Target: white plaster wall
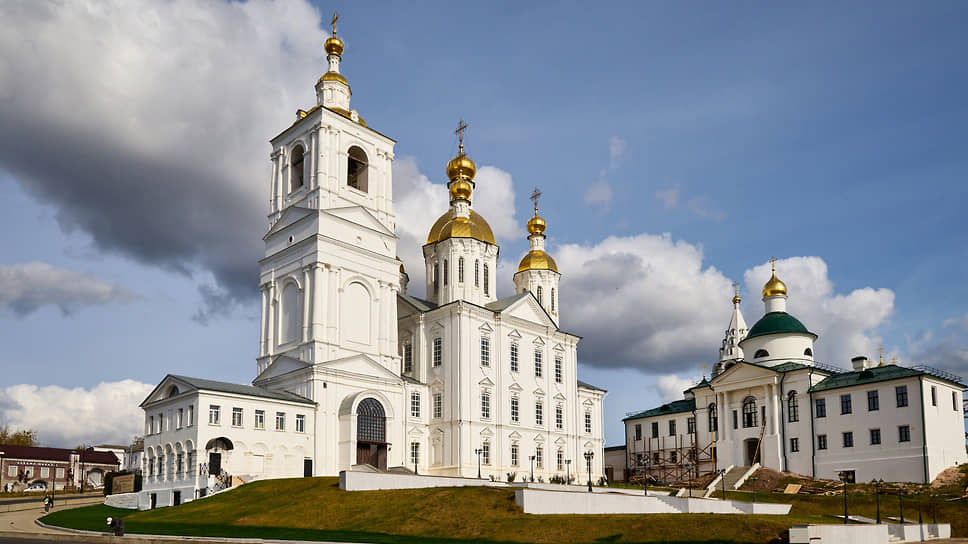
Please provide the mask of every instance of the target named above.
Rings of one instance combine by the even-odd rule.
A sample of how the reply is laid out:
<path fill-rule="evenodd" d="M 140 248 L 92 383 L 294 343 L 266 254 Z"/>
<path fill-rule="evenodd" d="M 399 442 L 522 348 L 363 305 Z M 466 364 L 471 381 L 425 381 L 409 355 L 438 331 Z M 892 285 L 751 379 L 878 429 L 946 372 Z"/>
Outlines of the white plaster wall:
<path fill-rule="evenodd" d="M 968 462 L 963 432 L 964 428 L 964 420 L 962 412 L 963 390 L 949 383 L 930 376 L 924 376 L 922 386 L 925 415 L 925 429 L 927 437 L 928 479 L 932 480 L 941 472 L 947 468 Z M 931 387 L 936 388 L 937 404 L 931 405 Z M 952 394 L 954 394 L 956 402 L 952 404 Z"/>

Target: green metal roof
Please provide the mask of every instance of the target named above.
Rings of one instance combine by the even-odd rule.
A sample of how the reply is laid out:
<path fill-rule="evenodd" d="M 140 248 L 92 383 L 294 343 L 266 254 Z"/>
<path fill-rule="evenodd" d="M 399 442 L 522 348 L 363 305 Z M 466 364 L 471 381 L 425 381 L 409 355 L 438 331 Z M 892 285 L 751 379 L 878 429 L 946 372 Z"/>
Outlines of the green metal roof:
<path fill-rule="evenodd" d="M 627 416 L 623 420 L 635 419 L 656 416 L 660 416 L 686 412 L 691 412 L 695 410 L 695 399 L 686 399 L 671 402 L 662 406 Z"/>
<path fill-rule="evenodd" d="M 254 386 L 176 375 L 168 375 L 173 378 L 184 382 L 197 389 L 214 391 L 273 399 L 308 404 L 315 404 L 314 401 L 287 391 L 274 391 Z"/>
<path fill-rule="evenodd" d="M 770 367 L 765 367 L 771 369 L 779 373 L 784 373 L 802 369 L 813 368 L 810 366 L 805 364 L 788 361 L 784 363 Z M 760 366 L 766 366 L 764 365 L 757 365 Z"/>
<path fill-rule="evenodd" d="M 785 312 L 771 312 L 766 314 L 755 323 L 748 333 L 744 340 L 765 335 L 783 333 L 798 333 L 811 334 L 801 322 L 791 315 Z"/>
<path fill-rule="evenodd" d="M 815 392 L 892 380 L 929 374 L 920 370 L 894 365 L 886 365 L 871 368 L 860 371 L 847 372 L 833 375 L 826 378 L 809 389 L 810 392 Z"/>
<path fill-rule="evenodd" d="M 576 380 L 579 388 L 583 388 L 603 392 L 607 392 L 607 390 L 601 388 L 580 380 Z"/>

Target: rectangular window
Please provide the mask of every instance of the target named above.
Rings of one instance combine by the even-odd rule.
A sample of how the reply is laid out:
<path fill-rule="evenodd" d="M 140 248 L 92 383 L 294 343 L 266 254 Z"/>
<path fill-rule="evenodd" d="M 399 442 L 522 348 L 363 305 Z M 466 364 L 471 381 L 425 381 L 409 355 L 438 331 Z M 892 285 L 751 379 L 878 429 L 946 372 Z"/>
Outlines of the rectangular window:
<path fill-rule="evenodd" d="M 642 439 L 642 428 L 641 424 L 635 424 L 634 429 L 634 439 L 638 441 Z"/>
<path fill-rule="evenodd" d="M 799 452 L 799 439 L 797 438 L 790 438 L 790 451 L 796 453 L 794 452 Z"/>
<path fill-rule="evenodd" d="M 676 422 L 675 420 L 671 420 L 668 422 L 668 426 L 669 436 L 674 436 L 676 433 Z"/>
<path fill-rule="evenodd" d="M 481 337 L 480 342 L 480 362 L 481 366 L 489 367 L 489 359 L 490 343 L 488 337 Z"/>
<path fill-rule="evenodd" d="M 519 466 L 519 446 L 516 444 L 512 444 L 510 452 L 511 454 L 511 466 Z"/>
<path fill-rule="evenodd" d="M 870 445 L 877 445 L 881 444 L 881 436 L 880 429 L 870 429 Z"/>
<path fill-rule="evenodd" d="M 536 468 L 541 469 L 543 468 L 543 449 L 541 446 L 537 446 L 535 450 L 535 462 Z"/>
<path fill-rule="evenodd" d="M 412 392 L 410 400 L 411 400 L 411 417 L 418 418 L 420 417 L 421 408 L 420 403 L 421 405 L 420 392 Z"/>
<path fill-rule="evenodd" d="M 853 436 L 852 432 L 842 432 L 843 444 L 843 448 L 848 448 L 853 447 Z"/>
<path fill-rule="evenodd" d="M 41 469 L 40 476 L 43 478 L 48 478 L 49 476 L 49 467 L 42 467 Z"/>
<path fill-rule="evenodd" d="M 210 405 L 209 410 L 209 424 L 216 425 L 220 425 L 220 406 L 216 405 Z"/>
<path fill-rule="evenodd" d="M 896 396 L 896 403 L 897 407 L 904 407 L 908 406 L 908 399 L 907 386 L 895 386 Z"/>
<path fill-rule="evenodd" d="M 652 422 L 651 425 L 651 437 L 654 438 L 658 438 L 659 436 L 659 423 L 657 422 Z"/>
<path fill-rule="evenodd" d="M 443 265 L 444 263 L 443 270 L 443 283 L 444 285 L 448 285 L 449 267 L 449 261 L 445 258 Z"/>
<path fill-rule="evenodd" d="M 490 419 L 490 396 L 488 392 L 483 392 L 481 395 L 481 415 L 482 419 Z"/>
<path fill-rule="evenodd" d="M 733 430 L 738 429 L 738 417 L 737 410 L 732 410 Z"/>
<path fill-rule="evenodd" d="M 482 464 L 487 465 L 491 465 L 490 452 L 490 446 L 489 442 L 484 442 L 481 447 L 482 453 L 481 455 L 482 459 Z"/>
<path fill-rule="evenodd" d="M 184 408 L 178 408 L 176 414 L 176 428 L 181 429 L 184 425 Z"/>
<path fill-rule="evenodd" d="M 825 399 L 816 399 L 815 404 L 815 408 L 816 418 L 822 418 L 826 417 L 826 410 Z"/>
<path fill-rule="evenodd" d="M 404 372 L 408 373 L 413 371 L 413 348 L 412 343 L 408 342 L 404 344 L 403 351 Z"/>
<path fill-rule="evenodd" d="M 585 412 L 584 416 L 585 428 L 585 433 L 590 434 L 592 431 L 592 414 L 589 412 Z"/>
<path fill-rule="evenodd" d="M 513 372 L 518 372 L 518 346 L 516 343 L 512 343 L 510 347 L 510 370 Z"/>
<path fill-rule="evenodd" d="M 852 409 L 851 398 L 850 394 L 840 395 L 841 413 L 843 415 L 852 413 Z"/>
<path fill-rule="evenodd" d="M 932 406 L 937 406 L 937 390 L 935 386 L 931 386 L 931 398 Z"/>
<path fill-rule="evenodd" d="M 194 405 L 189 405 L 187 408 L 187 426 L 191 427 L 194 423 Z"/>
<path fill-rule="evenodd" d="M 442 364 L 442 341 L 440 337 L 436 337 L 433 339 L 432 358 L 432 367 L 440 367 Z"/>
<path fill-rule="evenodd" d="M 243 423 L 243 409 L 238 407 L 234 407 L 232 413 L 232 426 L 237 427 L 241 427 Z"/>
<path fill-rule="evenodd" d="M 536 401 L 535 408 L 535 422 L 536 426 L 543 426 L 543 401 Z"/>
<path fill-rule="evenodd" d="M 910 442 L 910 428 L 908 425 L 904 425 L 898 427 L 899 442 Z"/>
<path fill-rule="evenodd" d="M 419 464 L 420 442 L 410 442 L 410 463 L 415 466 Z"/>
<path fill-rule="evenodd" d="M 58 467 L 55 472 L 56 476 L 54 477 L 59 478 L 64 478 L 65 476 L 65 469 L 60 467 Z"/>
<path fill-rule="evenodd" d="M 868 409 L 870 411 L 879 411 L 879 396 L 877 390 L 867 391 Z"/>
<path fill-rule="evenodd" d="M 542 377 L 542 353 L 538 348 L 534 352 L 534 375 L 537 377 Z"/>
<path fill-rule="evenodd" d="M 442 393 L 433 393 L 433 416 L 436 420 L 442 418 Z"/>
<path fill-rule="evenodd" d="M 147 429 L 146 434 L 154 434 L 154 416 L 148 416 Z"/>
<path fill-rule="evenodd" d="M 817 438 L 817 449 L 820 450 L 826 450 L 827 448 L 827 436 L 825 435 L 818 435 Z"/>
<path fill-rule="evenodd" d="M 564 455 L 563 450 L 559 449 L 556 453 L 556 462 L 557 470 L 560 471 L 564 470 Z"/>
<path fill-rule="evenodd" d="M 16 477 L 17 475 L 17 466 L 12 465 L 8 465 L 8 476 L 12 477 Z"/>
<path fill-rule="evenodd" d="M 436 295 L 439 291 L 439 264 L 435 263 L 433 267 L 433 273 L 432 277 L 433 281 L 433 293 Z"/>
<path fill-rule="evenodd" d="M 957 398 L 956 392 L 952 391 L 951 394 L 952 406 L 953 410 L 958 411 L 958 407 Z"/>
<path fill-rule="evenodd" d="M 295 421 L 295 431 L 301 433 L 305 433 L 305 415 L 301 414 L 297 414 Z"/>
<path fill-rule="evenodd" d="M 563 362 L 561 356 L 555 356 L 555 380 L 558 384 L 563 382 L 563 369 L 562 371 Z"/>
<path fill-rule="evenodd" d="M 687 433 L 690 434 L 695 434 L 696 432 L 696 426 L 695 417 L 691 417 L 687 418 Z"/>
<path fill-rule="evenodd" d="M 788 422 L 799 422 L 799 411 L 798 402 L 795 394 L 793 394 L 788 397 L 787 403 L 788 411 Z"/>
<path fill-rule="evenodd" d="M 489 269 L 488 264 L 485 263 L 483 266 L 483 287 L 484 295 L 489 295 Z"/>
<path fill-rule="evenodd" d="M 511 421 L 516 423 L 519 422 L 519 399 L 516 397 L 511 397 L 510 401 L 511 417 Z"/>
<path fill-rule="evenodd" d="M 285 431 L 285 413 L 281 412 L 277 412 L 275 422 L 275 430 L 280 431 Z"/>
<path fill-rule="evenodd" d="M 463 284 L 464 280 L 464 258 L 460 257 L 458 261 L 458 282 Z"/>
<path fill-rule="evenodd" d="M 564 425 L 563 424 L 563 407 L 560 405 L 556 405 L 556 429 L 563 429 Z"/>
<path fill-rule="evenodd" d="M 265 410 L 255 410 L 255 414 L 254 427 L 256 429 L 265 429 Z"/>

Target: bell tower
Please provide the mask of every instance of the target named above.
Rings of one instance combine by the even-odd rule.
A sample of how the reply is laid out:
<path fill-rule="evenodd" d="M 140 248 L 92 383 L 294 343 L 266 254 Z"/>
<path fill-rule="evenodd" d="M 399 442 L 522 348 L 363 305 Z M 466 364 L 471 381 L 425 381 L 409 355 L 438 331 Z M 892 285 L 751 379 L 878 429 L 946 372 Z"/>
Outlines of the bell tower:
<path fill-rule="evenodd" d="M 516 293 L 528 291 L 532 292 L 540 304 L 557 325 L 559 321 L 558 289 L 560 276 L 555 261 L 545 250 L 545 238 L 546 223 L 544 219 L 538 215 L 538 203 L 541 193 L 536 187 L 531 196 L 534 206 L 534 216 L 527 222 L 528 237 L 530 245 L 530 250 L 521 260 L 518 270 L 513 277 Z"/>
<path fill-rule="evenodd" d="M 265 256 L 260 262 L 262 301 L 261 337 L 257 369 L 261 374 L 280 354 L 312 364 L 364 353 L 390 370 L 399 369 L 396 336 L 396 297 L 401 281 L 396 253 L 395 216 L 393 212 L 391 166 L 395 141 L 370 128 L 356 110 L 350 110 L 350 85 L 339 69 L 345 45 L 336 35 L 337 14 L 332 17 L 332 36 L 324 43 L 329 69 L 315 84 L 317 103 L 307 110 L 299 109 L 292 124 L 271 140 L 272 169 L 269 198 L 268 233 L 264 236 Z"/>

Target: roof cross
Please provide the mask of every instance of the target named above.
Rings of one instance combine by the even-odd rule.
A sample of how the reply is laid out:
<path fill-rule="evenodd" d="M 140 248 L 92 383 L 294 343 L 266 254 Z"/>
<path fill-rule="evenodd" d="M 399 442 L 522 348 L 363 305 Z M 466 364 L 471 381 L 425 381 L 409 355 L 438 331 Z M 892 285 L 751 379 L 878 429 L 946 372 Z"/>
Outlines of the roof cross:
<path fill-rule="evenodd" d="M 775 271 L 775 264 L 777 261 L 778 260 L 774 257 L 770 257 L 772 258 L 768 261 L 771 263 L 771 268 L 774 273 Z"/>
<path fill-rule="evenodd" d="M 460 120 L 457 128 L 455 132 L 459 138 L 459 145 L 460 155 L 463 155 L 463 143 L 464 133 L 469 126 L 462 120 Z"/>
<path fill-rule="evenodd" d="M 705 379 L 706 375 L 706 371 L 708 367 L 705 363 L 703 363 L 699 366 L 702 370 L 703 375 L 703 379 Z"/>
<path fill-rule="evenodd" d="M 332 30 L 332 37 L 336 38 L 336 24 L 339 18 L 339 13 L 334 11 L 334 14 L 332 18 L 330 23 Z"/>
<path fill-rule="evenodd" d="M 737 296 L 738 296 L 738 288 L 740 284 L 738 282 L 734 281 L 732 284 L 734 288 L 734 295 Z"/>
<path fill-rule="evenodd" d="M 533 201 L 535 214 L 537 214 L 538 204 L 539 199 L 542 194 L 536 186 L 529 199 Z"/>

